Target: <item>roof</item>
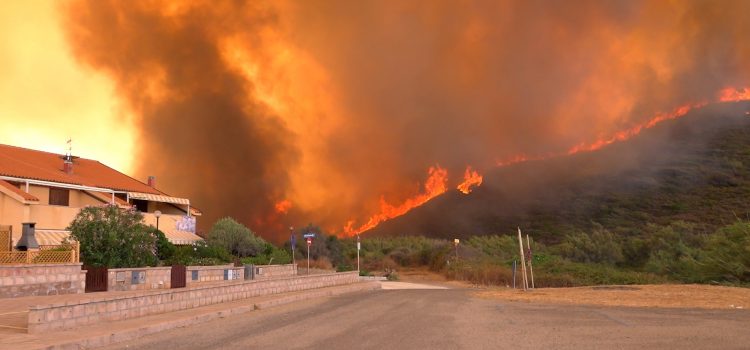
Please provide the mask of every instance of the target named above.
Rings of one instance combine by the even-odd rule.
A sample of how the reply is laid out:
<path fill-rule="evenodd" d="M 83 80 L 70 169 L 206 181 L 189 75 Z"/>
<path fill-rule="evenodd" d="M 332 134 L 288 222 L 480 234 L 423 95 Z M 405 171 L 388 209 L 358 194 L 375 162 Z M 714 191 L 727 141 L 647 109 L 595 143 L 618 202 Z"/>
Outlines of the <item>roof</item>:
<path fill-rule="evenodd" d="M 17 187 L 3 180 L 0 180 L 0 192 L 7 193 L 11 195 L 11 196 L 15 196 L 19 197 L 23 201 L 34 202 L 38 202 L 39 200 L 38 198 L 32 195 L 21 190 Z"/>
<path fill-rule="evenodd" d="M 158 195 L 165 194 L 150 186 L 94 160 L 79 158 L 73 159 L 73 169 L 72 174 L 67 174 L 63 169 L 63 162 L 62 155 L 12 146 L 0 144 L 0 175 L 28 179 L 56 182 L 77 185 L 105 188 L 120 191 L 146 193 Z"/>
<path fill-rule="evenodd" d="M 40 245 L 60 245 L 64 239 L 70 239 L 70 231 L 66 230 L 40 229 L 35 229 L 35 238 Z M 181 245 L 191 245 L 198 241 L 202 240 L 202 238 L 193 233 L 189 232 L 174 230 L 163 230 L 166 237 L 172 244 Z"/>

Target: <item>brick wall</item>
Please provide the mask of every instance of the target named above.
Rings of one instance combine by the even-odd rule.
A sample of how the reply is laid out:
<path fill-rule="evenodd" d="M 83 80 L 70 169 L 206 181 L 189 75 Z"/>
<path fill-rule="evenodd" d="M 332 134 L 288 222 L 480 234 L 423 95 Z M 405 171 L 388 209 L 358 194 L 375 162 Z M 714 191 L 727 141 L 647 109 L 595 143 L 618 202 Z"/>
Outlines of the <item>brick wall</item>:
<path fill-rule="evenodd" d="M 108 270 L 108 291 L 121 291 L 138 290 L 161 289 L 169 289 L 171 286 L 171 267 L 134 268 L 121 268 Z"/>
<path fill-rule="evenodd" d="M 73 263 L 69 264 L 0 265 L 0 298 L 6 298 L 28 296 L 49 295 L 70 294 L 83 293 L 85 288 L 85 271 L 81 271 L 81 263 Z"/>
<path fill-rule="evenodd" d="M 326 287 L 350 284 L 360 281 L 357 272 L 340 273 L 282 278 L 277 279 L 233 282 L 227 284 L 200 286 L 187 289 L 175 289 L 167 291 L 154 291 L 136 295 L 109 298 L 98 300 L 86 300 L 75 303 L 63 303 L 48 305 L 31 306 L 28 317 L 28 333 L 37 333 L 51 330 L 70 329 L 80 326 L 102 322 L 127 319 L 161 313 L 181 310 L 266 295 Z"/>

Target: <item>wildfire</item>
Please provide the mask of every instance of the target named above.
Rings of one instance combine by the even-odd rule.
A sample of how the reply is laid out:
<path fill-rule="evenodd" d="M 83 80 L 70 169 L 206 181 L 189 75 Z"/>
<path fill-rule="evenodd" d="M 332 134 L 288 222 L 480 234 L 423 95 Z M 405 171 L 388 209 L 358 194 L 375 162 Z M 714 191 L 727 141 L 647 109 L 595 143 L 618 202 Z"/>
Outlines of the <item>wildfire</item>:
<path fill-rule="evenodd" d="M 627 140 L 637 135 L 642 131 L 653 127 L 663 121 L 680 118 L 693 109 L 702 107 L 710 103 L 705 101 L 680 106 L 670 112 L 660 113 L 644 123 L 638 124 L 628 129 L 619 131 L 591 142 L 584 142 L 574 146 L 564 152 L 539 155 L 518 154 L 496 162 L 496 166 L 501 167 L 536 160 L 540 160 L 583 152 L 589 152 L 598 150 L 610 144 Z M 373 215 L 364 225 L 353 229 L 354 221 L 349 221 L 343 230 L 349 236 L 361 233 L 370 229 L 387 220 L 404 214 L 410 210 L 423 204 L 446 191 L 447 171 L 439 167 L 431 167 L 429 171 L 429 177 L 425 187 L 425 191 L 397 206 L 389 204 L 381 197 L 380 202 L 381 210 L 379 214 Z M 734 102 L 750 100 L 750 88 L 726 88 L 719 92 L 716 102 Z M 464 181 L 457 186 L 458 190 L 465 194 L 471 193 L 472 187 L 481 185 L 483 178 L 479 173 L 467 167 L 464 176 Z"/>
<path fill-rule="evenodd" d="M 719 94 L 719 102 L 734 102 L 750 100 L 750 88 L 737 89 L 731 88 L 727 88 L 722 90 Z"/>
<path fill-rule="evenodd" d="M 283 199 L 285 200 L 280 201 L 275 204 L 275 209 L 277 213 L 282 214 L 287 214 L 292 205 L 291 201 L 287 199 Z"/>
<path fill-rule="evenodd" d="M 468 166 L 465 171 L 464 176 L 464 181 L 456 187 L 457 189 L 464 194 L 468 194 L 472 191 L 472 187 L 480 186 L 482 184 L 483 178 L 477 171 L 473 170 Z"/>
<path fill-rule="evenodd" d="M 380 201 L 380 212 L 370 217 L 366 223 L 357 228 L 354 228 L 354 221 L 349 221 L 344 228 L 344 233 L 349 236 L 355 235 L 373 228 L 385 221 L 402 215 L 414 208 L 420 206 L 435 197 L 447 191 L 447 185 L 448 175 L 447 170 L 437 166 L 429 168 L 428 172 L 429 176 L 424 185 L 424 191 L 410 198 L 398 205 L 393 205 L 389 203 L 381 196 Z"/>

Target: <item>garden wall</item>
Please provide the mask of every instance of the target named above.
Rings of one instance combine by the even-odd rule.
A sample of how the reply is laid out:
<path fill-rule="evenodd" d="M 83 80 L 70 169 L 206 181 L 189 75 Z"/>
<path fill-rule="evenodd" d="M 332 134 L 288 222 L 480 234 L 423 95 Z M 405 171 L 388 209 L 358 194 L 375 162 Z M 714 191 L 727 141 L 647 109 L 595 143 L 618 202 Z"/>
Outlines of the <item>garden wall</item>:
<path fill-rule="evenodd" d="M 215 282 L 229 280 L 244 280 L 244 266 L 236 267 L 230 263 L 229 265 L 209 266 L 188 266 L 186 273 L 186 282 L 188 286 L 195 285 L 204 282 Z"/>
<path fill-rule="evenodd" d="M 83 293 L 85 288 L 85 271 L 81 271 L 81 263 L 71 263 L 67 264 L 34 264 L 0 265 L 0 298 L 7 298 L 27 296 L 70 294 Z"/>
<path fill-rule="evenodd" d="M 63 329 L 71 329 L 76 327 L 108 321 L 122 320 L 156 314 L 193 308 L 272 294 L 351 284 L 359 282 L 358 272 L 339 273 L 282 278 L 265 280 L 231 282 L 226 284 L 199 286 L 192 288 L 145 292 L 127 296 L 110 297 L 98 300 L 84 300 L 73 302 L 34 306 L 30 308 L 28 319 L 28 333 L 35 333 Z"/>
<path fill-rule="evenodd" d="M 253 279 L 258 280 L 282 277 L 297 276 L 297 265 L 293 264 L 287 264 L 285 265 L 254 265 L 255 273 Z"/>

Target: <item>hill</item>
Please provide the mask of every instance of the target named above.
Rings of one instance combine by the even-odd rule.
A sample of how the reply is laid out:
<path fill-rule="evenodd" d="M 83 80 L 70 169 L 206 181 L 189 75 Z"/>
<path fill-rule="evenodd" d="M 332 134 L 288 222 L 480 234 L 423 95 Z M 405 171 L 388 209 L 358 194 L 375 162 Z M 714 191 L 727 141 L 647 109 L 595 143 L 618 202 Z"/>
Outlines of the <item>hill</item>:
<path fill-rule="evenodd" d="M 386 222 L 363 235 L 368 236 L 388 236 L 419 235 L 438 238 L 466 238 L 477 235 L 510 234 L 518 227 L 545 243 L 559 243 L 566 235 L 576 232 L 588 232 L 599 225 L 620 235 L 640 235 L 649 224 L 666 225 L 678 221 L 693 223 L 696 230 L 707 233 L 741 219 L 750 219 L 750 121 L 747 115 L 750 103 L 727 103 L 708 106 L 691 112 L 682 118 L 662 123 L 625 142 L 616 143 L 597 151 L 497 168 L 485 174 L 485 183 L 468 195 L 451 191 L 402 216 Z"/>

